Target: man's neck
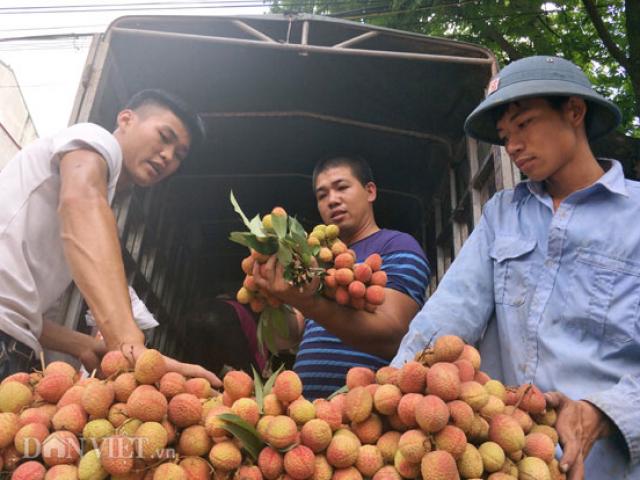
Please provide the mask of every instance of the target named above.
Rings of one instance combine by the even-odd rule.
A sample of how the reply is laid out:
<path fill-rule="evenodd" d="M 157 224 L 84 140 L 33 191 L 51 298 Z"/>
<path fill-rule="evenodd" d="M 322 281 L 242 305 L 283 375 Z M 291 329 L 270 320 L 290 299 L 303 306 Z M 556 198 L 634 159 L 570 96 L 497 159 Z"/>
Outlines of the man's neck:
<path fill-rule="evenodd" d="M 588 146 L 575 154 L 574 159 L 544 182 L 546 190 L 552 198 L 556 207 L 566 198 L 573 193 L 589 186 L 596 182 L 604 173 L 603 169 L 596 159 Z"/>
<path fill-rule="evenodd" d="M 350 245 L 359 241 L 375 233 L 380 230 L 376 223 L 373 218 L 364 224 L 352 235 L 341 235 L 341 239 L 346 245 Z"/>

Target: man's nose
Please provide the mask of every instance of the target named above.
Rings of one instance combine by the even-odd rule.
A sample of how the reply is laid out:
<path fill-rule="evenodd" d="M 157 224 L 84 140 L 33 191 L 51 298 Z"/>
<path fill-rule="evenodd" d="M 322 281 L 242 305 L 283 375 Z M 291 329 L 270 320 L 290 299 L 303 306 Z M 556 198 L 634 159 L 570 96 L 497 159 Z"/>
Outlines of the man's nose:
<path fill-rule="evenodd" d="M 523 150 L 523 142 L 519 135 L 514 135 L 509 137 L 505 143 L 505 149 L 510 156 L 514 155 Z"/>

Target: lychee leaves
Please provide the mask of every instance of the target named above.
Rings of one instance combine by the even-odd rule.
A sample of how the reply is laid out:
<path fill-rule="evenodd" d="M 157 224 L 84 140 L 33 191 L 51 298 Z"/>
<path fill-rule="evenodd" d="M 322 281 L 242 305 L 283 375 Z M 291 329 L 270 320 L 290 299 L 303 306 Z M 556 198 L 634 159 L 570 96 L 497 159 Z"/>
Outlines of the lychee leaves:
<path fill-rule="evenodd" d="M 217 415 L 225 423 L 220 427 L 226 430 L 239 440 L 242 446 L 256 462 L 260 452 L 266 445 L 261 439 L 256 429 L 236 415 L 227 413 Z"/>
<path fill-rule="evenodd" d="M 264 412 L 264 397 L 270 393 L 274 383 L 277 376 L 284 368 L 284 364 L 281 364 L 279 368 L 270 376 L 264 384 L 263 384 L 261 376 L 256 369 L 252 366 L 253 375 L 254 379 L 254 386 L 256 401 L 258 405 L 260 413 L 263 414 Z"/>

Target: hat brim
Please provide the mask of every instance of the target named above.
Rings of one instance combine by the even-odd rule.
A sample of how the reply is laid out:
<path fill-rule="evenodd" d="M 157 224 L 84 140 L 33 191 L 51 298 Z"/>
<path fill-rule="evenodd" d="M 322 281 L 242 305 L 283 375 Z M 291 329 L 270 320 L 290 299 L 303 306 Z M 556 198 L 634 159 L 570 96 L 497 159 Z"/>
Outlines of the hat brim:
<path fill-rule="evenodd" d="M 587 101 L 589 112 L 589 123 L 586 127 L 586 132 L 589 139 L 593 140 L 610 132 L 620 124 L 622 116 L 620 111 L 615 104 L 586 87 L 572 82 L 561 80 L 533 80 L 519 82 L 500 88 L 483 100 L 466 119 L 464 129 L 468 135 L 478 140 L 493 144 L 502 145 L 503 143 L 498 136 L 496 126 L 496 120 L 492 110 L 498 107 L 519 100 L 536 97 L 559 96 L 578 96 Z"/>

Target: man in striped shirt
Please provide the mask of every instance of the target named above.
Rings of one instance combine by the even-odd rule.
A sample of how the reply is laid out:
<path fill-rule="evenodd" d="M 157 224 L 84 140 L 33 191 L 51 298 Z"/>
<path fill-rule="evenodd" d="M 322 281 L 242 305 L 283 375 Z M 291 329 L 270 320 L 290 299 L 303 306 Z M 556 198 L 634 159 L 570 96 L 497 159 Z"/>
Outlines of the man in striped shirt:
<path fill-rule="evenodd" d="M 258 285 L 299 311 L 298 334 L 302 333 L 294 368 L 303 381 L 305 398 L 313 399 L 327 396 L 345 384 L 346 373 L 351 367 L 362 366 L 375 370 L 389 363 L 414 316 L 423 305 L 430 274 L 429 266 L 423 251 L 414 238 L 405 233 L 379 228 L 374 217 L 373 204 L 376 200 L 377 190 L 370 167 L 363 159 L 356 157 L 336 157 L 320 161 L 313 171 L 313 186 L 320 215 L 325 224 L 337 224 L 340 229 L 340 239 L 357 253 L 357 262 L 363 262 L 371 253 L 379 253 L 383 259 L 383 268 L 388 278 L 384 303 L 373 312 L 355 310 L 314 294 L 317 284 L 312 282 L 303 292 L 289 286 L 282 276 L 282 269 L 272 257 L 262 275 L 256 274 Z"/>

